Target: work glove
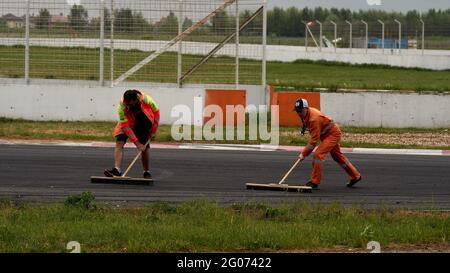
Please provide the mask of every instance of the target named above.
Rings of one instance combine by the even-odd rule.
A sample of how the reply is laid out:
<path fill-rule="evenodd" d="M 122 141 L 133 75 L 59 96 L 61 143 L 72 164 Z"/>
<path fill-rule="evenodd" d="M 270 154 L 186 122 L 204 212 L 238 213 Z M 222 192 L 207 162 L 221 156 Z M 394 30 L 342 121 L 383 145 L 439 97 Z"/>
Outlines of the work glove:
<path fill-rule="evenodd" d="M 303 153 L 300 153 L 298 157 L 300 160 L 301 161 L 302 161 L 306 158 L 303 156 Z"/>

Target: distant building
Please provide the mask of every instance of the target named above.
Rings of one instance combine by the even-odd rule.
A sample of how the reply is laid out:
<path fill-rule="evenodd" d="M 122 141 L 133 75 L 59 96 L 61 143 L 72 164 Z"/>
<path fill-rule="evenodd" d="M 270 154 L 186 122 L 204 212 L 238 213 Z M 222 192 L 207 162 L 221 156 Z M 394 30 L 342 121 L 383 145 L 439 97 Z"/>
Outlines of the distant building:
<path fill-rule="evenodd" d="M 368 48 L 383 48 L 383 43 L 381 38 L 375 38 L 373 37 L 368 39 Z M 389 49 L 398 49 L 399 47 L 399 40 L 397 39 L 385 39 L 384 42 L 384 48 Z M 364 38 L 353 38 L 353 48 L 365 48 L 366 39 Z M 409 41 L 406 39 L 402 39 L 401 41 L 400 48 L 403 49 L 408 49 L 409 45 Z"/>
<path fill-rule="evenodd" d="M 7 14 L 2 16 L 1 19 L 1 20 L 5 22 L 7 27 L 10 28 L 21 28 L 25 27 L 25 18 L 23 17 L 18 17 L 10 13 Z"/>
<path fill-rule="evenodd" d="M 68 17 L 63 15 L 61 12 L 60 15 L 52 15 L 50 19 L 50 23 L 52 24 L 59 23 L 68 23 L 69 21 Z"/>

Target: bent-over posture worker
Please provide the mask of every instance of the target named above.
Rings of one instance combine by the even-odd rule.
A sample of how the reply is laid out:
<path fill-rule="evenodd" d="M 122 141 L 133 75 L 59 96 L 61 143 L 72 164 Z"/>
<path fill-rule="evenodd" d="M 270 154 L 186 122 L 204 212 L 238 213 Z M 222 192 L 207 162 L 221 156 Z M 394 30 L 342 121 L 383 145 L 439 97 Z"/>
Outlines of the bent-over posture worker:
<path fill-rule="evenodd" d="M 348 187 L 351 187 L 361 180 L 362 176 L 355 167 L 351 164 L 347 158 L 342 152 L 339 144 L 341 137 L 341 131 L 337 124 L 329 117 L 323 114 L 317 109 L 312 107 L 308 107 L 308 103 L 306 99 L 298 99 L 295 104 L 294 110 L 302 120 L 302 135 L 307 128 L 311 134 L 307 145 L 298 157 L 302 161 L 308 156 L 310 155 L 320 140 L 321 142 L 315 152 L 313 162 L 313 168 L 310 180 L 306 185 L 316 189 L 321 181 L 324 165 L 324 163 L 327 153 L 330 153 L 332 157 L 346 172 L 350 176 L 350 180 L 347 184 Z"/>
<path fill-rule="evenodd" d="M 147 179 L 151 178 L 149 167 L 149 145 L 145 146 L 149 138 L 153 138 L 155 135 L 159 124 L 160 112 L 158 107 L 152 97 L 137 90 L 127 90 L 124 94 L 122 100 L 118 106 L 118 113 L 119 121 L 114 129 L 114 135 L 116 139 L 116 143 L 114 155 L 115 163 L 114 168 L 105 170 L 104 174 L 109 177 L 116 176 L 122 176 L 121 168 L 123 156 L 123 149 L 127 139 L 129 138 L 136 146 L 138 150 L 142 152 L 141 159 L 144 171 L 143 177 Z"/>

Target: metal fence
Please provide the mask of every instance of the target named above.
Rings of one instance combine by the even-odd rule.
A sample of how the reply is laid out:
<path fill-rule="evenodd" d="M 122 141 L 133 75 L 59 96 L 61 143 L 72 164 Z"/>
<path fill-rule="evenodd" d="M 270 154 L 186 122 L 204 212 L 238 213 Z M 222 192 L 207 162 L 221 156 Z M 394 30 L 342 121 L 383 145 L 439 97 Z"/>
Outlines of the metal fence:
<path fill-rule="evenodd" d="M 37 78 L 54 79 L 97 80 L 102 84 L 119 84 L 124 80 L 163 83 L 241 84 L 263 84 L 264 26 L 263 22 L 265 1 L 259 0 L 72 0 L 28 0 L 24 1 L 2 0 L 0 4 L 0 78 Z"/>
<path fill-rule="evenodd" d="M 384 54 L 447 54 L 450 49 L 450 26 L 438 28 L 426 24 L 418 18 L 414 25 L 408 25 L 399 21 L 316 21 L 298 22 L 298 26 L 307 35 L 295 37 L 267 37 L 267 13 L 265 0 L 23 0 L 1 0 L 0 5 L 0 78 L 23 78 L 27 80 L 36 78 L 55 79 L 94 80 L 102 84 L 120 84 L 123 80 L 159 83 L 176 83 L 180 86 L 185 83 L 216 84 L 265 84 L 266 73 L 266 45 L 287 45 L 306 46 L 306 51 L 319 51 L 347 53 Z M 446 49 L 444 53 L 427 51 L 430 49 Z M 267 50 L 279 50 L 276 46 Z"/>
<path fill-rule="evenodd" d="M 336 48 L 344 48 L 351 52 L 355 49 L 364 49 L 366 53 L 386 53 L 394 51 L 398 53 L 398 49 L 410 50 L 403 53 L 417 54 L 414 50 L 420 50 L 419 54 L 425 54 L 424 50 L 450 50 L 450 26 L 437 28 L 427 25 L 419 18 L 417 18 L 417 23 L 412 26 L 397 20 L 389 21 L 376 20 L 378 21 L 353 20 L 351 21 L 336 21 L 328 20 L 322 22 L 315 20 L 302 23 L 306 34 L 302 41 L 298 41 L 301 45 L 320 50 L 330 48 L 334 50 Z"/>

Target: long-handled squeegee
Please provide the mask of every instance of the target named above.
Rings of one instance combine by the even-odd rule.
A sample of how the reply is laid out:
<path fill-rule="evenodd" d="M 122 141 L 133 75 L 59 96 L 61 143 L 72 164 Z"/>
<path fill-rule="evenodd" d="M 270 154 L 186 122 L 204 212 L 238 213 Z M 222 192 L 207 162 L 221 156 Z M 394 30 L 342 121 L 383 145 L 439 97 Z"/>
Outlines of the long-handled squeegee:
<path fill-rule="evenodd" d="M 128 167 L 122 176 L 107 177 L 97 176 L 91 176 L 91 183 L 115 184 L 137 185 L 153 185 L 153 179 L 137 178 L 128 177 L 127 175 L 128 173 L 139 157 L 141 155 L 142 151 L 140 151 Z M 145 148 L 150 142 L 150 138 L 144 146 Z"/>
<path fill-rule="evenodd" d="M 307 186 L 291 186 L 287 184 L 283 184 L 287 178 L 291 173 L 297 166 L 301 162 L 299 158 L 297 160 L 290 169 L 284 176 L 279 183 L 262 184 L 250 183 L 246 183 L 246 187 L 247 189 L 258 190 L 265 190 L 280 191 L 301 192 L 312 192 L 312 188 Z"/>

